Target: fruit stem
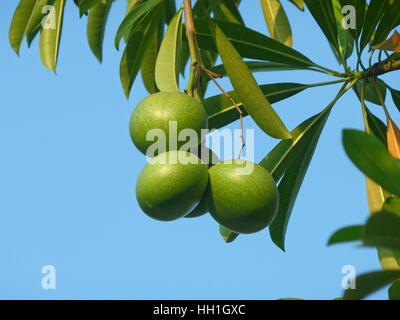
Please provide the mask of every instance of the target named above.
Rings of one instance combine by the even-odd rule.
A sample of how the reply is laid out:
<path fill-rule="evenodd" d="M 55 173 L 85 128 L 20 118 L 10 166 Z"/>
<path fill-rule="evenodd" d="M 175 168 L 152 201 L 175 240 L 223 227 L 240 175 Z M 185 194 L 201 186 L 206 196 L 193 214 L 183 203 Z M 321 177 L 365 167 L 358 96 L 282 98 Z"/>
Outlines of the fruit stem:
<path fill-rule="evenodd" d="M 191 0 L 184 0 L 184 9 L 186 30 L 186 34 L 188 41 L 190 55 L 191 61 L 190 74 L 188 84 L 185 90 L 186 93 L 192 96 L 197 93 L 197 86 L 200 80 L 201 74 L 202 73 L 200 55 L 197 41 L 196 34 L 193 17 Z"/>

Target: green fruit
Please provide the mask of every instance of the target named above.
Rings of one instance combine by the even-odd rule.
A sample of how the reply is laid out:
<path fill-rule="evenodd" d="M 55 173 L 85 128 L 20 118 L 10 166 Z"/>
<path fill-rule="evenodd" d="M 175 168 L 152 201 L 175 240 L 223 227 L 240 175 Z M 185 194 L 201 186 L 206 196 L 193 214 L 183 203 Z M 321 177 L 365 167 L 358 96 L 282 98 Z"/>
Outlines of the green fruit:
<path fill-rule="evenodd" d="M 252 233 L 260 231 L 269 225 L 276 216 L 279 204 L 279 195 L 274 180 L 268 171 L 256 164 L 248 161 L 239 162 L 230 160 L 218 163 L 209 170 L 209 183 L 206 194 L 209 212 L 218 223 L 230 230 L 239 233 Z M 245 175 L 244 167 L 254 168 Z"/>
<path fill-rule="evenodd" d="M 206 164 L 202 163 L 200 159 L 191 153 L 182 151 L 170 151 L 159 155 L 148 162 L 140 174 L 137 181 L 136 188 L 136 195 L 139 205 L 144 212 L 152 218 L 163 221 L 171 221 L 182 217 L 191 211 L 200 201 L 205 192 L 208 181 L 208 168 Z M 184 158 L 188 160 L 186 164 L 182 163 Z"/>
<path fill-rule="evenodd" d="M 142 100 L 137 106 L 133 112 L 130 119 L 130 133 L 132 140 L 135 145 L 142 153 L 146 154 L 148 147 L 156 142 L 157 138 L 153 141 L 147 141 L 146 136 L 149 131 L 153 129 L 160 129 L 165 135 L 166 149 L 162 151 L 167 151 L 179 149 L 190 139 L 184 136 L 187 140 L 183 141 L 178 141 L 178 134 L 184 129 L 192 129 L 196 132 L 198 140 L 196 147 L 201 141 L 201 129 L 206 129 L 208 126 L 208 117 L 201 103 L 195 99 L 185 94 L 179 93 L 173 93 L 159 92 L 151 95 Z M 170 128 L 176 124 L 176 132 L 171 132 Z M 170 144 L 170 139 L 177 145 Z M 176 121 L 175 124 L 169 121 Z"/>

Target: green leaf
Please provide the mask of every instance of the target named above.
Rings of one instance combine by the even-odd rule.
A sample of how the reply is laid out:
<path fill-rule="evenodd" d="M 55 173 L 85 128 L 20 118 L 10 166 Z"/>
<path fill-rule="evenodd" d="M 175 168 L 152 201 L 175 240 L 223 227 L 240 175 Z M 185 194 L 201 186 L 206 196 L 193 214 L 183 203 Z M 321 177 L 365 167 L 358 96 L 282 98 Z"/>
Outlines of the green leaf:
<path fill-rule="evenodd" d="M 215 29 L 215 38 L 219 54 L 224 65 L 233 87 L 240 97 L 247 112 L 253 119 L 258 126 L 266 133 L 272 137 L 282 139 L 291 138 L 290 134 L 279 117 L 275 112 L 259 87 L 254 77 L 243 61 L 241 57 L 234 47 L 226 37 L 221 29 L 216 24 Z"/>
<path fill-rule="evenodd" d="M 206 99 L 203 102 L 204 107 L 209 117 L 209 129 L 218 129 L 234 121 L 239 119 L 239 114 L 235 107 L 232 103 L 225 95 L 221 94 L 222 95 L 213 96 Z M 308 87 L 307 85 L 292 83 L 277 83 L 273 84 L 261 85 L 260 88 L 263 93 L 270 103 L 275 103 L 292 96 L 302 91 Z M 247 116 L 247 113 L 243 107 L 243 103 L 236 91 L 230 91 L 229 94 L 243 113 L 243 116 Z"/>
<path fill-rule="evenodd" d="M 162 41 L 156 62 L 155 71 L 155 80 L 158 88 L 164 92 L 179 92 L 179 73 L 180 57 L 182 33 L 181 21 L 183 9 L 180 9 L 172 19 Z"/>
<path fill-rule="evenodd" d="M 130 31 L 132 26 L 141 18 L 146 15 L 149 15 L 152 11 L 160 2 L 164 2 L 164 0 L 149 0 L 145 2 L 133 7 L 125 17 L 118 28 L 114 43 L 117 50 L 119 50 L 119 44 L 123 36 Z"/>
<path fill-rule="evenodd" d="M 376 28 L 382 16 L 383 15 L 388 4 L 388 0 L 371 0 L 368 7 L 365 18 L 364 22 L 364 26 L 360 41 L 360 50 L 362 51 L 368 43 L 372 37 Z"/>
<path fill-rule="evenodd" d="M 373 79 L 372 81 L 367 82 L 365 90 L 365 100 L 366 100 L 375 104 L 380 105 L 381 105 L 381 103 L 378 95 L 376 89 Z M 378 79 L 378 87 L 383 99 L 385 100 L 386 96 L 386 86 L 382 80 Z M 364 80 L 361 80 L 356 83 L 356 87 L 359 93 L 361 90 Z"/>
<path fill-rule="evenodd" d="M 360 225 L 355 225 L 357 226 L 351 226 L 343 228 L 338 230 L 332 235 L 328 241 L 328 245 L 356 241 L 362 241 L 364 229 L 364 226 Z"/>
<path fill-rule="evenodd" d="M 239 24 L 244 25 L 244 22 L 238 9 L 236 5 L 233 1 L 215 0 L 214 1 L 216 2 L 213 8 L 214 17 L 220 20 L 225 20 L 230 22 Z"/>
<path fill-rule="evenodd" d="M 39 23 L 39 24 L 27 33 L 26 37 L 27 39 L 28 48 L 30 48 L 32 42 L 41 29 L 41 23 Z"/>
<path fill-rule="evenodd" d="M 285 237 L 288 224 L 294 205 L 312 158 L 322 131 L 330 113 L 329 111 L 324 113 L 317 125 L 314 126 L 305 136 L 297 155 L 290 167 L 288 168 L 278 186 L 279 194 L 279 209 L 276 217 L 269 228 L 271 239 L 281 250 L 285 251 Z"/>
<path fill-rule="evenodd" d="M 167 0 L 164 12 L 164 19 L 165 23 L 169 25 L 171 20 L 175 16 L 176 12 L 176 7 L 175 0 Z"/>
<path fill-rule="evenodd" d="M 376 291 L 388 285 L 392 282 L 400 278 L 400 271 L 375 271 L 358 276 L 355 280 L 356 284 L 356 289 L 349 289 L 345 290 L 343 299 L 347 300 L 358 300 L 362 299 Z"/>
<path fill-rule="evenodd" d="M 81 18 L 84 14 L 88 14 L 87 13 L 90 9 L 98 4 L 104 0 L 82 0 L 79 2 L 79 6 L 80 16 Z"/>
<path fill-rule="evenodd" d="M 143 83 L 147 91 L 152 94 L 158 92 L 159 90 L 157 87 L 155 80 L 155 68 L 158 51 L 164 32 L 164 24 L 162 20 L 159 24 L 158 30 L 154 31 L 153 39 L 143 59 L 141 67 L 141 75 Z"/>
<path fill-rule="evenodd" d="M 364 233 L 363 238 L 363 242 L 365 246 L 369 246 L 392 249 L 400 250 L 400 216 L 398 215 L 386 212 L 382 212 L 371 216 L 367 222 Z"/>
<path fill-rule="evenodd" d="M 19 55 L 20 46 L 24 37 L 26 33 L 26 30 L 30 20 L 35 7 L 37 4 L 36 0 L 21 0 L 18 5 L 14 13 L 10 27 L 9 32 L 9 41 L 14 51 Z"/>
<path fill-rule="evenodd" d="M 333 8 L 332 1 L 308 0 L 305 1 L 307 7 L 318 24 L 328 40 L 339 53 L 338 35 L 337 25 Z"/>
<path fill-rule="evenodd" d="M 396 197 L 391 197 L 387 198 L 384 204 L 383 203 L 382 211 L 400 216 L 400 198 Z"/>
<path fill-rule="evenodd" d="M 292 47 L 293 40 L 291 28 L 286 14 L 279 0 L 260 0 L 262 9 L 267 26 L 270 34 L 272 38 L 290 47 Z"/>
<path fill-rule="evenodd" d="M 390 90 L 393 101 L 399 111 L 400 111 L 400 91 L 394 89 L 389 87 L 389 91 Z"/>
<path fill-rule="evenodd" d="M 221 29 L 222 31 L 238 52 L 242 58 L 247 58 L 277 62 L 302 67 L 314 66 L 314 63 L 297 51 L 279 42 L 253 30 L 235 23 L 213 19 Z M 209 28 L 208 19 L 206 18 L 197 18 L 195 22 L 196 33 L 200 48 L 216 52 L 217 51 L 214 40 Z"/>
<path fill-rule="evenodd" d="M 393 282 L 388 291 L 389 299 L 390 300 L 400 300 L 400 280 L 397 280 Z"/>
<path fill-rule="evenodd" d="M 39 43 L 39 49 L 41 60 L 45 67 L 54 72 L 56 71 L 56 67 L 58 56 L 62 27 L 64 7 L 65 7 L 65 0 L 56 0 L 53 7 L 48 14 L 47 19 L 46 27 L 43 27 L 40 38 Z"/>
<path fill-rule="evenodd" d="M 400 1 L 390 1 L 381 19 L 376 31 L 371 45 L 375 45 L 380 43 L 388 38 L 390 33 L 396 26 L 400 17 Z"/>
<path fill-rule="evenodd" d="M 386 190 L 396 195 L 400 195 L 400 162 L 391 156 L 383 143 L 379 139 L 372 135 L 356 130 L 343 130 L 343 143 L 346 153 L 355 165 L 370 178 L 379 184 Z"/>
<path fill-rule="evenodd" d="M 138 26 L 134 29 L 130 35 L 121 60 L 120 67 L 120 75 L 121 81 L 126 97 L 129 98 L 130 91 L 134 81 L 139 71 L 143 58 L 151 44 L 154 33 L 157 28 L 162 15 L 164 2 L 162 0 L 152 11 L 148 13 Z"/>
<path fill-rule="evenodd" d="M 292 3 L 302 11 L 304 11 L 304 0 L 288 0 Z"/>
<path fill-rule="evenodd" d="M 351 28 L 349 30 L 350 32 L 353 36 L 356 41 L 358 41 L 358 39 L 361 33 L 363 27 L 365 15 L 366 7 L 367 7 L 366 0 L 340 0 L 340 5 L 341 3 L 342 8 L 349 6 L 353 7 L 355 10 L 356 19 L 355 24 L 356 28 L 355 29 Z M 352 13 L 352 11 L 349 11 L 344 13 L 346 19 L 348 15 Z M 351 16 L 348 17 L 351 18 Z"/>
<path fill-rule="evenodd" d="M 342 8 L 341 3 L 337 0 L 332 0 L 333 8 L 337 26 L 338 37 L 339 53 L 345 61 L 352 55 L 354 47 L 354 39 L 349 30 L 344 28 L 342 24 L 344 17 L 342 13 Z"/>
<path fill-rule="evenodd" d="M 377 117 L 367 108 L 366 107 L 367 116 L 367 120 L 372 133 L 378 138 L 386 145 L 387 145 L 387 128 L 385 124 Z"/>
<path fill-rule="evenodd" d="M 104 32 L 107 19 L 110 8 L 113 1 L 111 0 L 108 0 L 100 2 L 90 9 L 88 17 L 87 34 L 89 45 L 92 51 L 101 64 L 102 60 L 102 48 L 104 36 Z"/>
<path fill-rule="evenodd" d="M 220 225 L 219 227 L 220 233 L 226 243 L 228 243 L 232 242 L 237 238 L 239 234 L 231 231 Z"/>

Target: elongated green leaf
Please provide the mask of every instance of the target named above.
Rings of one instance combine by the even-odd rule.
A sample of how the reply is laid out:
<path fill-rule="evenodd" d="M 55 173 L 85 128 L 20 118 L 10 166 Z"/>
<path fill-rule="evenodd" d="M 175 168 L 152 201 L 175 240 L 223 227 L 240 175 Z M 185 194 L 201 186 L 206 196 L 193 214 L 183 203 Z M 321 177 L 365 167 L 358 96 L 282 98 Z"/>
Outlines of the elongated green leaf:
<path fill-rule="evenodd" d="M 240 57 L 277 62 L 298 66 L 303 66 L 307 67 L 315 65 L 309 59 L 297 51 L 291 48 L 286 46 L 279 42 L 264 35 L 239 24 L 213 19 L 221 29 L 224 34 L 233 45 L 240 55 Z M 200 48 L 212 51 L 217 51 L 212 35 L 210 32 L 208 20 L 207 18 L 199 18 L 195 20 L 196 32 Z"/>
<path fill-rule="evenodd" d="M 88 17 L 87 34 L 89 45 L 92 51 L 101 64 L 102 60 L 102 47 L 103 43 L 105 26 L 110 8 L 113 0 L 106 0 L 104 3 L 103 0 L 90 9 Z"/>
<path fill-rule="evenodd" d="M 343 228 L 338 230 L 332 235 L 328 241 L 328 245 L 350 242 L 355 241 L 362 241 L 363 238 L 364 226 L 360 225 L 356 225 L 358 226 L 351 226 Z"/>
<path fill-rule="evenodd" d="M 353 51 L 354 47 L 354 39 L 349 30 L 344 28 L 343 25 L 344 16 L 342 12 L 342 7 L 339 0 L 332 0 L 333 8 L 334 10 L 334 14 L 337 26 L 339 51 L 338 54 L 340 54 L 344 60 L 347 60 L 351 55 Z"/>
<path fill-rule="evenodd" d="M 214 17 L 220 20 L 224 20 L 235 23 L 239 24 L 244 25 L 244 22 L 238 9 L 236 3 L 235 5 L 234 1 L 214 0 L 216 2 L 213 8 Z"/>
<path fill-rule="evenodd" d="M 145 15 L 150 14 L 154 7 L 165 0 L 149 0 L 138 5 L 133 7 L 125 17 L 118 28 L 114 43 L 117 50 L 119 50 L 119 44 L 122 38 L 131 28 L 134 24 L 136 22 Z"/>
<path fill-rule="evenodd" d="M 161 91 L 168 92 L 179 92 L 179 73 L 180 57 L 182 34 L 181 20 L 183 11 L 181 8 L 172 19 L 162 41 L 156 62 L 155 71 L 155 79 L 157 86 Z"/>
<path fill-rule="evenodd" d="M 138 73 L 145 54 L 151 43 L 153 35 L 157 28 L 162 15 L 164 2 L 162 0 L 152 11 L 148 13 L 141 23 L 135 28 L 129 38 L 122 57 L 120 65 L 120 76 L 125 95 L 128 98 L 134 81 Z"/>
<path fill-rule="evenodd" d="M 279 194 L 279 209 L 276 217 L 269 228 L 271 239 L 281 250 L 285 251 L 285 237 L 288 224 L 294 205 L 312 158 L 322 131 L 330 112 L 324 113 L 320 120 L 305 136 L 297 155 L 292 164 L 287 170 L 284 175 L 278 186 Z"/>
<path fill-rule="evenodd" d="M 354 164 L 363 172 L 373 180 L 379 184 L 388 191 L 396 195 L 400 195 L 400 162 L 391 156 L 386 148 L 379 139 L 372 135 L 356 130 L 343 130 L 343 144 L 347 154 Z"/>
<path fill-rule="evenodd" d="M 159 46 L 160 46 L 163 34 L 164 29 L 164 25 L 163 21 L 160 21 L 158 29 L 154 33 L 153 39 L 143 59 L 141 70 L 141 75 L 143 83 L 146 89 L 150 94 L 155 93 L 159 91 L 155 81 L 155 69 Z"/>
<path fill-rule="evenodd" d="M 236 233 L 231 231 L 220 225 L 219 230 L 221 235 L 226 243 L 228 243 L 232 242 L 237 238 L 239 234 Z"/>
<path fill-rule="evenodd" d="M 88 14 L 87 13 L 90 9 L 98 4 L 104 0 L 80 0 L 79 5 L 80 16 L 81 18 L 84 14 Z"/>
<path fill-rule="evenodd" d="M 387 39 L 390 33 L 396 26 L 400 17 L 400 1 L 390 1 L 382 17 L 375 33 L 374 38 L 371 45 L 376 45 Z"/>
<path fill-rule="evenodd" d="M 358 300 L 362 299 L 366 297 L 370 294 L 388 285 L 392 282 L 400 278 L 400 271 L 375 271 L 358 276 L 355 280 L 356 284 L 356 289 L 349 289 L 345 290 L 343 299 L 347 300 Z"/>
<path fill-rule="evenodd" d="M 380 100 L 375 87 L 374 81 L 370 81 L 366 83 L 365 94 L 365 100 L 366 100 L 375 104 L 380 105 L 381 105 Z M 386 87 L 382 80 L 378 79 L 378 86 L 381 94 L 384 100 L 386 97 Z M 356 87 L 359 92 L 361 92 L 361 88 L 365 80 L 361 80 L 357 82 Z"/>
<path fill-rule="evenodd" d="M 305 2 L 307 7 L 318 24 L 328 40 L 334 47 L 338 52 L 339 50 L 337 25 L 335 17 L 333 8 L 332 1 L 309 0 L 305 0 Z"/>
<path fill-rule="evenodd" d="M 400 111 L 400 91 L 394 89 L 389 87 L 389 89 L 391 93 L 393 101 L 395 104 L 398 110 Z"/>
<path fill-rule="evenodd" d="M 286 14 L 279 0 L 260 0 L 262 9 L 264 16 L 271 38 L 272 38 L 290 47 L 292 46 L 293 40 L 291 28 Z"/>
<path fill-rule="evenodd" d="M 216 129 L 220 128 L 234 121 L 239 119 L 239 114 L 232 102 L 223 94 L 221 95 L 213 96 L 206 99 L 202 102 L 209 117 L 209 129 Z M 292 83 L 279 83 L 275 84 L 260 85 L 260 88 L 263 93 L 270 103 L 275 103 L 292 96 L 302 91 L 308 87 L 307 85 Z M 242 111 L 244 116 L 248 115 L 246 111 L 243 107 L 243 103 L 236 91 L 227 92 Z"/>
<path fill-rule="evenodd" d="M 363 237 L 363 243 L 365 246 L 369 246 L 400 250 L 400 216 L 398 215 L 386 212 L 382 212 L 371 216 L 367 222 L 364 232 Z"/>
<path fill-rule="evenodd" d="M 251 72 L 247 67 L 238 53 L 219 27 L 215 25 L 215 35 L 218 51 L 222 60 L 233 87 L 241 99 L 247 112 L 253 119 L 258 126 L 266 133 L 272 137 L 283 139 L 291 138 L 290 134 L 279 117 L 275 112 L 259 87 L 254 77 Z"/>
<path fill-rule="evenodd" d="M 39 42 L 39 49 L 41 60 L 45 67 L 52 71 L 56 72 L 56 66 L 58 57 L 60 40 L 61 36 L 63 17 L 64 8 L 65 4 L 65 0 L 56 0 L 53 7 L 49 11 L 47 17 L 47 21 L 42 31 Z"/>
<path fill-rule="evenodd" d="M 367 120 L 370 127 L 372 133 L 378 138 L 386 145 L 387 145 L 387 136 L 386 131 L 387 133 L 387 128 L 385 124 L 378 118 L 367 108 L 366 107 L 367 116 Z"/>
<path fill-rule="evenodd" d="M 296 6 L 301 10 L 304 11 L 304 0 L 288 0 Z"/>
<path fill-rule="evenodd" d="M 390 300 L 400 300 L 400 280 L 397 280 L 393 282 L 388 291 L 389 299 Z"/>
<path fill-rule="evenodd" d="M 371 0 L 369 4 L 368 9 L 366 13 L 363 31 L 361 35 L 360 44 L 360 50 L 363 50 L 370 40 L 382 16 L 383 15 L 388 4 L 388 0 Z"/>
<path fill-rule="evenodd" d="M 366 7 L 367 7 L 366 0 L 340 0 L 340 1 L 345 19 L 346 26 L 351 27 L 348 29 L 353 36 L 356 41 L 357 41 L 361 33 L 363 27 L 365 15 Z M 354 19 L 353 14 L 355 14 L 355 21 L 351 21 Z"/>
<path fill-rule="evenodd" d="M 175 0 L 167 0 L 166 3 L 164 13 L 164 20 L 167 25 L 169 25 L 171 20 L 175 16 L 176 12 L 176 5 Z"/>
<path fill-rule="evenodd" d="M 387 198 L 383 206 L 382 211 L 390 213 L 400 216 L 400 198 L 396 197 L 391 197 Z"/>
<path fill-rule="evenodd" d="M 10 26 L 9 33 L 9 41 L 16 54 L 19 55 L 20 46 L 24 37 L 26 33 L 26 30 L 30 20 L 36 4 L 37 4 L 36 0 L 21 0 L 18 5 L 14 13 L 12 21 Z"/>
<path fill-rule="evenodd" d="M 39 22 L 36 27 L 29 31 L 26 36 L 27 40 L 28 48 L 30 48 L 32 42 L 37 35 L 41 29 L 41 25 Z"/>

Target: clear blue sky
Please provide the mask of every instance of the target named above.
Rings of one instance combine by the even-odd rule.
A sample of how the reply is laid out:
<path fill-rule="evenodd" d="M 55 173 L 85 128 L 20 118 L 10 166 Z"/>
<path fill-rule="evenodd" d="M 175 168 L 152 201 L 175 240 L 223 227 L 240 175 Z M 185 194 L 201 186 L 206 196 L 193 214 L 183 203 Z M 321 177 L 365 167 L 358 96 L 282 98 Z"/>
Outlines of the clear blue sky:
<path fill-rule="evenodd" d="M 139 77 L 136 82 L 129 100 L 125 99 L 119 78 L 119 62 L 121 54 L 114 49 L 113 40 L 125 9 L 125 1 L 119 0 L 113 5 L 106 30 L 104 44 L 104 61 L 101 66 L 89 50 L 86 37 L 86 17 L 79 19 L 77 10 L 71 1 L 67 2 L 57 76 L 42 66 L 39 56 L 37 38 L 29 51 L 24 42 L 19 59 L 8 44 L 8 29 L 17 0 L 1 2 L 0 34 L 1 91 L 0 125 L 0 298 L 77 299 L 273 299 L 284 297 L 297 297 L 309 299 L 330 299 L 342 295 L 341 270 L 344 265 L 354 265 L 358 273 L 380 269 L 375 249 L 359 249 L 355 244 L 326 247 L 326 241 L 335 230 L 344 226 L 363 223 L 368 217 L 364 178 L 346 157 L 341 144 L 341 129 L 346 128 L 363 128 L 360 106 L 352 95 L 348 94 L 335 108 L 324 131 L 295 206 L 288 230 L 285 254 L 272 244 L 267 230 L 253 235 L 241 236 L 233 243 L 225 245 L 218 232 L 218 226 L 209 215 L 196 219 L 182 219 L 167 223 L 153 221 L 141 212 L 134 195 L 135 182 L 146 160 L 134 147 L 129 137 L 128 125 L 130 114 L 137 103 L 147 95 Z M 294 36 L 294 47 L 318 63 L 339 69 L 335 59 L 321 32 L 308 13 L 301 13 L 287 1 L 283 2 L 291 19 Z M 290 129 L 328 104 L 339 88 L 330 87 L 310 90 L 274 105 L 277 111 Z M 286 81 L 311 83 L 331 79 L 322 75 L 304 72 L 276 72 L 256 75 L 260 84 Z M 258 1 L 243 1 L 241 8 L 248 26 L 267 33 Z M 256 161 L 260 160 L 277 142 L 256 129 Z M 43 290 L 41 268 L 45 265 L 55 265 L 57 280 L 55 290 Z M 392 84 L 399 84 L 399 74 L 384 77 Z M 387 298 L 386 290 L 382 290 L 371 298 Z M 254 122 L 248 118 L 244 127 L 255 128 Z M 378 106 L 371 105 L 372 110 L 382 114 Z M 216 90 L 211 84 L 209 94 L 217 94 Z M 398 122 L 399 116 L 393 113 L 393 118 Z M 392 102 L 388 100 L 389 107 L 394 110 Z"/>

